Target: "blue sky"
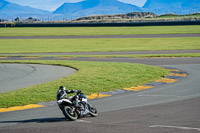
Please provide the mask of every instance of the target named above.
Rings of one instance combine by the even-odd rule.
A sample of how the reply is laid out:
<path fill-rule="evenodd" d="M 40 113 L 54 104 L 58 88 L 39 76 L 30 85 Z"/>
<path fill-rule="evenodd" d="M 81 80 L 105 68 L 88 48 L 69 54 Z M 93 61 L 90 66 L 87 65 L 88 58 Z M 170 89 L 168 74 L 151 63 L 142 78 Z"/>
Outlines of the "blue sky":
<path fill-rule="evenodd" d="M 67 2 L 74 3 L 79 2 L 84 0 L 6 0 L 10 2 L 19 4 L 24 6 L 28 6 L 41 9 L 50 11 L 54 11 L 56 9 L 64 3 Z M 139 7 L 143 6 L 146 1 L 147 0 L 119 0 L 119 1 L 132 4 L 134 5 L 141 6 Z"/>

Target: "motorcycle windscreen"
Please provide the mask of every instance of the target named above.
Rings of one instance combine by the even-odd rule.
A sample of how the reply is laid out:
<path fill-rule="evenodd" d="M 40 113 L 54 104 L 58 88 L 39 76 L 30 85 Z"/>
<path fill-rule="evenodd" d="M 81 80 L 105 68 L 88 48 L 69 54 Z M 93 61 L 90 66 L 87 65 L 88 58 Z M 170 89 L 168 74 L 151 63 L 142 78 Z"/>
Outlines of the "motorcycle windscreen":
<path fill-rule="evenodd" d="M 81 93 L 82 101 L 87 103 L 87 98 L 84 93 Z"/>

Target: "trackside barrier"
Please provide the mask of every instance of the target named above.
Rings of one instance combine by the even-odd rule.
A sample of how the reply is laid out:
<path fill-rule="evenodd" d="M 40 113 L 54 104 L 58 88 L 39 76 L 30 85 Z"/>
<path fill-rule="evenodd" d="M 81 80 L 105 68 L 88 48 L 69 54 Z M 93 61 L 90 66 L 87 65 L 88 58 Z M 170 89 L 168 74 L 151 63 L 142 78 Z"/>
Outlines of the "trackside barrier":
<path fill-rule="evenodd" d="M 12 24 L 0 24 L 0 27 L 113 27 L 130 26 L 166 26 L 183 25 L 200 25 L 200 21 L 169 21 L 165 22 L 138 22 L 122 23 L 52 23 L 41 23 L 33 24 L 35 23 L 27 24 L 20 23 Z"/>

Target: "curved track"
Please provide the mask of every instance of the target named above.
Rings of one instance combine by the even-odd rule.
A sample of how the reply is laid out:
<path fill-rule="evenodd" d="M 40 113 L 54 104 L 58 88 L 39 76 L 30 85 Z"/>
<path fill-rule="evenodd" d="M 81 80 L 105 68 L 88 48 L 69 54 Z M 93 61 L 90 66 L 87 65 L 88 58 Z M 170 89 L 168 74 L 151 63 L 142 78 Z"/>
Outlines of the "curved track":
<path fill-rule="evenodd" d="M 153 133 L 171 132 L 184 133 L 188 132 L 195 133 L 200 132 L 200 115 L 199 111 L 200 107 L 200 88 L 199 90 L 200 82 L 200 58 L 159 58 L 153 59 L 114 58 L 108 59 L 86 58 L 69 59 L 72 60 L 99 61 L 139 63 L 154 65 L 160 65 L 180 69 L 188 73 L 188 76 L 178 82 L 173 83 L 138 92 L 125 93 L 95 100 L 89 102 L 96 106 L 99 112 L 99 116 L 95 118 L 87 117 L 78 120 L 74 122 L 70 122 L 64 118 L 61 112 L 55 103 L 49 103 L 47 107 L 20 111 L 0 113 L 0 132 L 5 132 L 14 133 L 18 132 L 23 133 L 30 132 L 28 133 L 43 132 L 53 133 L 68 132 L 97 133 L 119 133 L 124 132 L 129 133 Z"/>
<path fill-rule="evenodd" d="M 188 77 L 183 80 L 172 84 L 159 87 L 139 92 L 127 93 L 122 94 L 124 95 L 117 95 L 110 97 L 89 101 L 97 107 L 100 114 L 97 118 L 84 118 L 79 120 L 75 122 L 68 122 L 63 116 L 56 104 L 49 105 L 48 107 L 28 110 L 11 112 L 4 113 L 0 113 L 0 127 L 1 125 L 0 132 L 23 132 L 58 132 L 65 132 L 60 130 L 60 129 L 71 132 L 102 132 L 103 127 L 107 127 L 105 132 L 114 132 L 118 131 L 122 132 L 123 129 L 126 132 L 156 132 L 177 131 L 184 132 L 184 129 L 179 129 L 179 127 L 185 127 L 186 124 L 190 132 L 198 132 L 195 128 L 197 128 L 200 121 L 199 119 L 199 103 L 198 105 L 200 94 L 199 86 L 200 76 L 200 64 L 185 64 L 183 65 L 170 65 L 170 67 L 184 70 L 188 73 Z M 164 126 L 178 126 L 175 128 L 168 128 Z"/>
<path fill-rule="evenodd" d="M 59 78 L 73 74 L 73 73 L 77 71 L 75 70 L 74 69 L 65 67 L 48 65 L 30 64 L 12 64 L 0 63 L 0 93 L 8 92 L 9 91 L 18 89 L 30 86 L 47 82 L 55 80 Z"/>

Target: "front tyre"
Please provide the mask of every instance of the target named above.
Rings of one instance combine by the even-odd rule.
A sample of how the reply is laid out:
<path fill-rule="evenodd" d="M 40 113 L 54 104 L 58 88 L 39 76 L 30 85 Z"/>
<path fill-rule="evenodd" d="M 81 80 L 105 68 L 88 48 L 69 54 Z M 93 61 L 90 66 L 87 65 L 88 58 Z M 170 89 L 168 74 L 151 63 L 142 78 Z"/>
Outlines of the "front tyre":
<path fill-rule="evenodd" d="M 94 117 L 98 116 L 97 109 L 93 106 L 91 104 L 87 104 L 88 108 L 89 112 L 90 110 L 90 115 Z"/>
<path fill-rule="evenodd" d="M 68 106 L 64 106 L 62 109 L 62 111 L 65 117 L 68 119 L 72 121 L 76 121 L 74 120 L 78 119 L 78 115 L 76 111 L 75 112 L 75 108 Z"/>

